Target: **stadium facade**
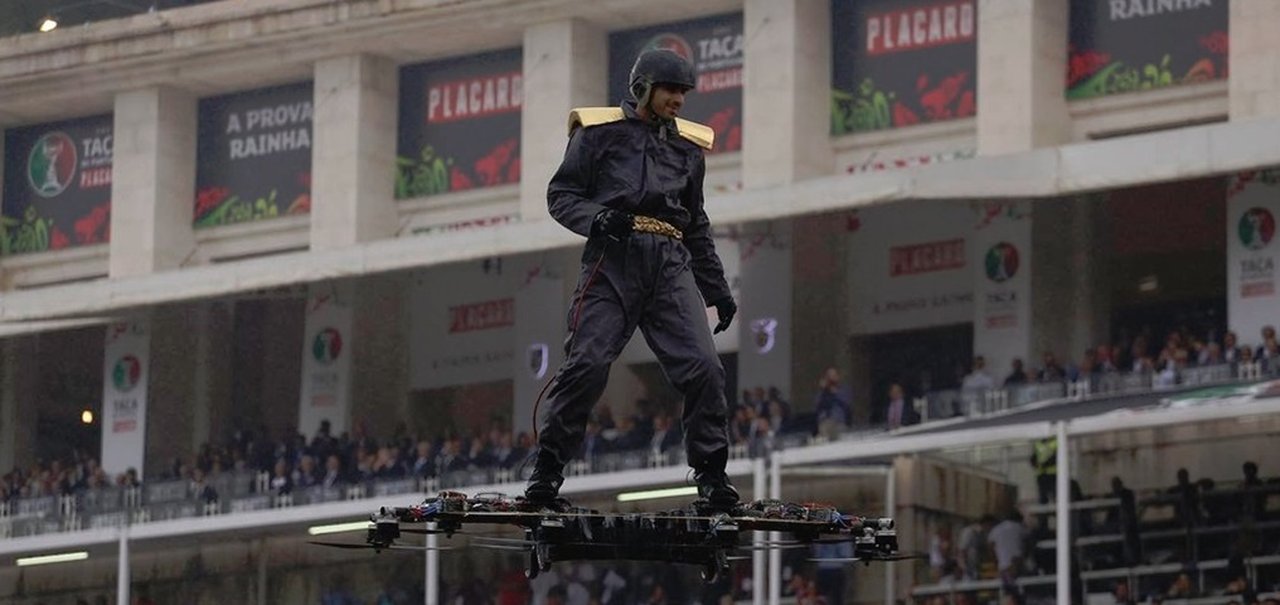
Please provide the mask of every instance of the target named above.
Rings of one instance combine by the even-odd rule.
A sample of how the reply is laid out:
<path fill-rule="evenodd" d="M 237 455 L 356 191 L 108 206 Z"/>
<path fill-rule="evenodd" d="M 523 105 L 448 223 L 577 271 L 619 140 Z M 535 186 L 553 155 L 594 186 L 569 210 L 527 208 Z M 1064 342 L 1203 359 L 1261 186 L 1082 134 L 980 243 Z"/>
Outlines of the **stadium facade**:
<path fill-rule="evenodd" d="M 1072 377 L 959 403 L 933 395 L 960 389 L 977 355 L 1001 384 L 1017 359 L 1028 371 L 1051 366 L 1045 352 L 1078 371 L 1081 351 L 1183 329 L 1215 343 L 1229 330 L 1252 348 L 1265 326 L 1280 323 L 1275 222 L 1280 210 L 1280 5 L 1266 0 L 741 0 L 671 1 L 476 0 L 227 0 L 0 39 L 0 247 L 0 469 L 27 467 L 88 447 L 107 472 L 159 477 L 212 443 L 246 430 L 314 435 L 323 420 L 337 433 L 432 435 L 527 428 L 535 396 L 562 358 L 564 315 L 575 286 L 580 239 L 548 219 L 545 188 L 563 153 L 569 109 L 618 103 L 631 60 L 643 48 L 670 47 L 694 62 L 700 82 L 685 115 L 717 130 L 706 181 L 707 206 L 741 311 L 734 329 L 715 337 L 735 392 L 773 386 L 797 413 L 814 414 L 814 381 L 834 367 L 849 383 L 851 427 L 880 426 L 890 419 L 890 385 L 905 387 L 921 420 L 982 415 L 1029 403 L 1095 396 L 1099 387 Z M 924 460 L 907 455 L 942 446 L 923 435 L 843 458 L 876 461 L 862 504 L 917 485 L 899 504 L 959 511 L 924 494 L 922 468 L 987 495 L 1032 478 L 991 479 L 982 461 Z M 606 401 L 618 416 L 647 413 L 644 400 L 671 398 L 651 353 L 636 339 L 613 370 Z M 1266 417 L 1244 438 L 1213 422 L 1187 440 L 1222 438 L 1220 459 L 1280 459 L 1257 446 L 1275 421 Z M 34 524 L 12 555 L 65 548 L 91 529 L 83 519 L 54 533 Z M 1170 387 L 1256 379 L 1280 366 L 1231 363 L 1226 375 L 1180 368 Z M 225 501 L 209 531 L 237 545 L 268 511 L 229 510 Z M 1125 470 L 1165 474 L 1206 454 L 1190 445 Z M 290 510 L 285 526 L 350 515 L 365 500 L 344 508 Z M 0 599 L 37 598 L 15 570 L 0 583 Z M 817 472 L 797 488 L 841 497 L 841 487 Z M 673 481 L 665 474 L 636 481 L 614 468 L 616 489 Z M 763 465 L 745 453 L 734 472 L 762 480 Z M 902 570 L 886 590 L 906 597 L 912 574 Z M 1039 419 L 1023 442 L 1064 428 Z M 1160 441 L 1143 432 L 1130 446 L 1146 452 Z M 301 598 L 306 588 L 274 586 L 272 594 Z M 56 577 L 35 583 L 70 600 Z M 1118 472 L 1100 453 L 1091 473 Z M 814 460 L 841 460 L 840 451 L 816 450 Z M 518 482 L 518 477 L 489 475 L 483 485 Z"/>

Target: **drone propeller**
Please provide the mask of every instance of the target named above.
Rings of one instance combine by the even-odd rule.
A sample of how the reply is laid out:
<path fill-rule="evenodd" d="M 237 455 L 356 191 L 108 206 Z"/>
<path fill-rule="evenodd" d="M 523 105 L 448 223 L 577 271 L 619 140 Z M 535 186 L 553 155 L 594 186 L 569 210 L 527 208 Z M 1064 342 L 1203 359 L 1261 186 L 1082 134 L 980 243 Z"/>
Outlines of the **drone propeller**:
<path fill-rule="evenodd" d="M 429 548 L 424 546 L 419 546 L 399 544 L 395 544 L 383 546 L 377 546 L 370 544 L 329 542 L 317 541 L 309 541 L 310 544 L 336 548 L 351 549 L 395 550 L 400 550 L 420 552 L 427 550 L 452 550 L 456 548 L 451 546 Z"/>
<path fill-rule="evenodd" d="M 763 544 L 747 544 L 734 547 L 736 550 L 749 551 L 763 551 L 784 550 L 804 548 L 809 544 L 799 543 L 765 543 Z"/>
<path fill-rule="evenodd" d="M 807 560 L 813 562 L 866 562 L 885 561 L 887 562 L 914 559 L 925 558 L 926 555 L 915 553 L 895 553 L 886 555 L 876 555 L 865 557 L 849 557 L 827 558 L 808 558 Z"/>

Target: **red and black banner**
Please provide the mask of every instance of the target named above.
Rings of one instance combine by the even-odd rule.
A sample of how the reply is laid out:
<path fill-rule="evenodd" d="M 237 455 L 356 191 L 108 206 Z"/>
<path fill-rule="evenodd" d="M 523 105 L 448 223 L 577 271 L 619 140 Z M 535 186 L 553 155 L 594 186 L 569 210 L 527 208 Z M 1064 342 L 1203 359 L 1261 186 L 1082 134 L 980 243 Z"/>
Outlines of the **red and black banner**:
<path fill-rule="evenodd" d="M 742 140 L 742 77 L 744 60 L 743 45 L 743 17 L 741 13 L 735 13 L 614 33 L 610 37 L 610 77 L 609 82 L 610 102 L 616 105 L 631 96 L 628 90 L 630 70 L 640 52 L 657 48 L 672 50 L 687 59 L 695 68 L 697 87 L 687 98 L 681 114 L 684 118 L 710 126 L 716 132 L 716 141 L 712 153 L 741 150 Z"/>
<path fill-rule="evenodd" d="M 1070 6 L 1069 62 L 1067 71 L 1066 96 L 1070 99 L 1080 99 L 1226 78 L 1228 74 L 1228 0 L 1072 0 Z"/>
<path fill-rule="evenodd" d="M 404 67 L 400 70 L 400 96 L 395 196 L 401 199 L 486 187 L 518 183 L 520 176 L 520 134 L 523 93 L 522 72 L 523 51 L 519 48 Z"/>
<path fill-rule="evenodd" d="M 973 116 L 976 110 L 977 68 L 977 0 L 832 0 L 833 46 L 832 134 L 837 135 L 892 128 Z"/>
<path fill-rule="evenodd" d="M 3 198 L 0 208 L 0 253 L 5 255 L 63 249 L 83 245 L 104 243 L 109 240 L 113 146 L 113 119 L 111 115 L 96 116 L 13 129 L 5 132 Z"/>
<path fill-rule="evenodd" d="M 306 82 L 203 99 L 199 103 L 196 191 L 194 226 L 198 228 L 247 222 L 293 214 L 310 213 L 313 104 L 313 84 Z"/>

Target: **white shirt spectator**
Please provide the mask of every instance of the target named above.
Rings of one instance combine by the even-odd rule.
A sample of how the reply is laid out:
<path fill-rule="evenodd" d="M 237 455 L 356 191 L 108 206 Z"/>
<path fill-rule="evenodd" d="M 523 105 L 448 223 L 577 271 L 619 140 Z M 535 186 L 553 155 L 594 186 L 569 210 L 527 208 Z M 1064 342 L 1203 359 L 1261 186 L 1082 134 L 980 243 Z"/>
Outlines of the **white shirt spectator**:
<path fill-rule="evenodd" d="M 994 379 L 983 370 L 975 370 L 964 377 L 962 385 L 963 389 L 982 390 L 988 390 L 994 388 Z"/>
<path fill-rule="evenodd" d="M 994 526 L 988 533 L 987 541 L 993 545 L 999 570 L 1006 570 L 1014 564 L 1015 560 L 1024 557 L 1024 545 L 1028 535 L 1027 529 L 1019 522 L 1011 520 L 1005 520 Z"/>

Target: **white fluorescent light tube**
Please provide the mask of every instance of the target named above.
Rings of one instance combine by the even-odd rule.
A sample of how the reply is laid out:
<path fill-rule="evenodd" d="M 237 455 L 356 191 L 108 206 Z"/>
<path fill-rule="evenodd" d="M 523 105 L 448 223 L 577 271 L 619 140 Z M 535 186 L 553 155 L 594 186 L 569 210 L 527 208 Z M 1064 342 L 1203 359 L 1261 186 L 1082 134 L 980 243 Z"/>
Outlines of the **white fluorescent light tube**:
<path fill-rule="evenodd" d="M 20 567 L 46 564 L 50 564 L 68 562 L 84 560 L 88 558 L 88 551 L 79 551 L 77 552 L 72 552 L 21 558 L 17 559 L 16 565 Z"/>
<path fill-rule="evenodd" d="M 669 488 L 621 493 L 617 496 L 617 502 L 629 502 L 673 497 L 695 495 L 697 494 L 697 486 L 685 486 L 683 487 Z"/>
<path fill-rule="evenodd" d="M 313 536 L 364 530 L 370 526 L 368 521 L 353 522 L 308 527 L 308 534 Z"/>

